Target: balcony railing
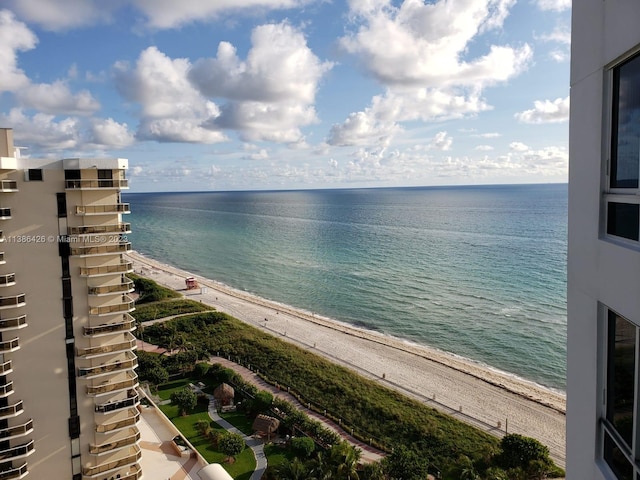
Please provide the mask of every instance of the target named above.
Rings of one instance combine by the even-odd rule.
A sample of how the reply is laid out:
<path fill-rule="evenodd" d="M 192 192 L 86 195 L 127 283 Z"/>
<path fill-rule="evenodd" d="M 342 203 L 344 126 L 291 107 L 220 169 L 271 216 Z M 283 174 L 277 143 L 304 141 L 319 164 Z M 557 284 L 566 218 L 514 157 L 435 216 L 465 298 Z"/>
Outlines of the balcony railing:
<path fill-rule="evenodd" d="M 24 306 L 26 303 L 24 294 L 0 297 L 0 309 L 13 308 Z"/>
<path fill-rule="evenodd" d="M 88 294 L 93 296 L 97 296 L 118 293 L 128 293 L 134 291 L 134 284 L 132 280 L 127 279 L 119 283 L 114 285 L 92 286 L 88 287 Z"/>
<path fill-rule="evenodd" d="M 133 465 L 135 466 L 131 467 L 127 473 L 121 474 L 121 476 L 118 480 L 138 480 L 142 478 L 142 470 L 140 466 L 138 465 Z"/>
<path fill-rule="evenodd" d="M 92 235 L 130 233 L 131 231 L 131 223 L 115 223 L 117 224 L 99 225 L 91 225 L 68 227 L 68 235 Z"/>
<path fill-rule="evenodd" d="M 18 190 L 17 182 L 16 181 L 8 180 L 4 180 L 0 181 L 0 192 L 17 192 Z"/>
<path fill-rule="evenodd" d="M 5 256 L 4 252 L 0 252 L 0 264 L 4 264 L 6 263 Z"/>
<path fill-rule="evenodd" d="M 93 347 L 79 348 L 76 349 L 76 353 L 78 357 L 87 357 L 96 356 L 124 351 L 129 351 L 134 349 L 137 347 L 136 340 L 130 333 L 126 332 L 127 337 L 126 341 L 118 343 L 98 346 Z"/>
<path fill-rule="evenodd" d="M 15 285 L 15 273 L 10 273 L 8 274 L 4 274 L 0 275 L 0 287 L 10 286 Z"/>
<path fill-rule="evenodd" d="M 22 401 L 19 401 L 15 404 L 4 407 L 0 407 L 0 419 L 11 418 L 23 413 L 24 410 Z"/>
<path fill-rule="evenodd" d="M 7 461 L 13 459 L 23 458 L 33 453 L 34 449 L 34 441 L 32 440 L 27 443 L 18 446 L 3 450 L 0 450 L 0 462 Z"/>
<path fill-rule="evenodd" d="M 133 300 L 129 297 L 125 295 L 126 299 L 121 303 L 116 304 L 103 306 L 91 307 L 89 309 L 89 315 L 93 316 L 97 316 L 106 315 L 114 313 L 123 313 L 130 312 L 135 310 L 135 304 Z"/>
<path fill-rule="evenodd" d="M 113 265 L 109 265 L 90 267 L 80 267 L 80 275 L 87 277 L 104 275 L 120 273 L 129 273 L 133 272 L 133 266 L 132 262 L 123 261 L 121 263 Z"/>
<path fill-rule="evenodd" d="M 3 207 L 1 208 L 0 209 L 0 220 L 4 220 L 11 219 L 11 209 L 9 208 Z"/>
<path fill-rule="evenodd" d="M 78 368 L 78 377 L 85 377 L 88 379 L 105 374 L 136 369 L 138 365 L 137 357 L 132 352 L 127 352 L 126 354 L 127 360 L 119 360 L 103 364 L 98 366 L 84 367 Z"/>
<path fill-rule="evenodd" d="M 3 441 L 27 435 L 33 431 L 33 421 L 30 419 L 29 421 L 21 425 L 5 428 L 0 430 L 0 440 Z"/>
<path fill-rule="evenodd" d="M 129 415 L 127 418 L 114 422 L 102 424 L 96 424 L 95 428 L 95 432 L 103 434 L 114 432 L 118 430 L 133 426 L 139 422 L 140 418 L 140 414 L 137 409 L 133 408 L 128 411 Z"/>
<path fill-rule="evenodd" d="M 113 402 L 109 402 L 104 404 L 100 404 L 95 406 L 95 413 L 109 413 L 126 408 L 136 407 L 139 403 L 139 399 L 138 395 L 134 393 L 124 400 Z"/>
<path fill-rule="evenodd" d="M 6 470 L 0 471 L 0 480 L 7 480 L 20 479 L 28 474 L 27 464 L 26 462 L 19 467 L 11 468 Z"/>
<path fill-rule="evenodd" d="M 124 390 L 135 388 L 139 385 L 138 377 L 134 374 L 135 375 L 127 375 L 128 379 L 124 380 L 105 382 L 100 385 L 92 386 L 87 386 L 86 389 L 87 394 L 91 396 L 97 396 Z"/>
<path fill-rule="evenodd" d="M 99 326 L 87 326 L 83 327 L 84 333 L 85 336 L 89 336 L 109 334 L 127 331 L 132 331 L 136 329 L 135 320 L 130 314 L 124 314 L 121 322 L 98 325 Z"/>
<path fill-rule="evenodd" d="M 76 180 L 65 180 L 65 188 L 68 190 L 80 190 L 87 189 L 85 190 L 102 189 L 124 189 L 128 188 L 128 180 L 124 179 L 80 179 Z"/>
<path fill-rule="evenodd" d="M 0 375 L 6 375 L 12 372 L 12 364 L 11 359 L 7 361 L 2 363 L 0 363 Z"/>
<path fill-rule="evenodd" d="M 1 385 L 0 386 L 0 398 L 2 398 L 6 397 L 12 393 L 13 393 L 13 383 L 12 381 L 8 381 L 8 382 Z"/>
<path fill-rule="evenodd" d="M 0 243 L 6 241 L 6 237 L 4 235 L 2 230 L 0 230 Z"/>
<path fill-rule="evenodd" d="M 131 447 L 132 454 L 119 460 L 95 466 L 83 467 L 83 475 L 87 477 L 93 477 L 110 472 L 114 472 L 119 469 L 136 463 L 141 459 L 142 455 L 141 449 L 137 445 Z"/>
<path fill-rule="evenodd" d="M 28 325 L 26 320 L 27 316 L 23 315 L 21 316 L 12 318 L 4 319 L 0 319 L 0 332 L 8 331 L 18 329 L 24 328 Z"/>
<path fill-rule="evenodd" d="M 121 242 L 116 244 L 88 246 L 79 246 L 71 248 L 71 255 L 78 256 L 94 256 L 101 255 L 125 253 L 131 250 L 131 242 Z"/>
<path fill-rule="evenodd" d="M 92 215 L 113 214 L 117 213 L 126 214 L 130 213 L 130 203 L 118 203 L 120 204 L 100 205 L 84 205 L 76 206 L 76 215 Z"/>
<path fill-rule="evenodd" d="M 89 444 L 89 453 L 93 455 L 99 455 L 121 449 L 129 446 L 134 445 L 140 440 L 140 433 L 137 428 L 130 428 L 129 431 L 131 434 L 124 438 L 110 442 L 102 444 Z"/>
<path fill-rule="evenodd" d="M 16 338 L 6 341 L 1 341 L 0 344 L 0 353 L 6 353 L 15 351 L 19 349 L 19 339 L 17 336 Z"/>

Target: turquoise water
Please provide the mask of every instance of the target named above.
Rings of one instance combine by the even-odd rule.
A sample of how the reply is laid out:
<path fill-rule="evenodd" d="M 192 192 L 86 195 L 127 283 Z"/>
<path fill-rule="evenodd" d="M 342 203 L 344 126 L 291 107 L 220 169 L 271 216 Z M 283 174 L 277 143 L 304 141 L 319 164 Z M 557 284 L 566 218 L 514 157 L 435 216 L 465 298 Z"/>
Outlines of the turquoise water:
<path fill-rule="evenodd" d="M 463 356 L 554 388 L 565 388 L 567 185 L 494 186 L 255 192 L 154 193 L 122 195 L 132 206 L 133 248 L 155 259 L 253 293 L 323 315 Z"/>

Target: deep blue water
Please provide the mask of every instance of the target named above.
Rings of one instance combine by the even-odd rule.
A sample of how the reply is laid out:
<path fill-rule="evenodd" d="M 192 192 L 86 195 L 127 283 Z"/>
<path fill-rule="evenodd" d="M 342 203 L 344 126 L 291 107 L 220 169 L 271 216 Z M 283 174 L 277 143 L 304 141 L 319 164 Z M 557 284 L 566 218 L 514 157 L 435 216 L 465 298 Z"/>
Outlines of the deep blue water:
<path fill-rule="evenodd" d="M 270 192 L 147 193 L 122 195 L 132 206 L 133 248 L 151 257 L 252 293 L 344 321 L 464 356 L 551 387 L 565 388 L 567 185 L 536 185 L 325 190 Z"/>

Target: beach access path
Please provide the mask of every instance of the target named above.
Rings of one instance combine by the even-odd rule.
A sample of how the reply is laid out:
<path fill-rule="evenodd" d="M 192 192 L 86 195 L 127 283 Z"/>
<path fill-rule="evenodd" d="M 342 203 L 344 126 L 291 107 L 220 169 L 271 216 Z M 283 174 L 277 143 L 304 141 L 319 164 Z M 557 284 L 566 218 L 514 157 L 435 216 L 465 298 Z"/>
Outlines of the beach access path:
<path fill-rule="evenodd" d="M 131 251 L 127 256 L 134 264 L 135 272 L 183 293 L 189 298 L 210 305 L 247 323 L 350 368 L 363 375 L 498 436 L 508 433 L 520 433 L 537 439 L 549 447 L 553 459 L 561 467 L 565 467 L 565 396 L 559 393 L 541 386 L 440 351 L 406 342 L 399 339 L 363 329 L 264 299 L 188 272 L 166 265 Z M 186 277 L 195 277 L 199 284 L 199 289 L 185 290 Z"/>

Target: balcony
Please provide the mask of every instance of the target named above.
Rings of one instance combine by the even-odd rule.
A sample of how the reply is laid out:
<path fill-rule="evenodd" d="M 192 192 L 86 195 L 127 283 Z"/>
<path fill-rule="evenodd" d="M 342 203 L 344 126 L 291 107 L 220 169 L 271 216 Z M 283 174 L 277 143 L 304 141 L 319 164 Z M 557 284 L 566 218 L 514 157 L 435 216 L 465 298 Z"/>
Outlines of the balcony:
<path fill-rule="evenodd" d="M 98 325 L 99 326 L 87 326 L 83 327 L 84 335 L 87 336 L 98 336 L 111 334 L 121 332 L 134 331 L 136 328 L 135 320 L 130 314 L 123 314 L 121 322 Z"/>
<path fill-rule="evenodd" d="M 15 280 L 15 273 L 11 273 L 7 274 L 4 274 L 0 275 L 0 287 L 4 287 L 11 286 L 15 285 L 16 281 Z"/>
<path fill-rule="evenodd" d="M 0 208 L 0 220 L 7 220 L 12 218 L 11 215 L 11 210 L 12 209 L 4 207 L 6 208 Z"/>
<path fill-rule="evenodd" d="M 114 244 L 95 246 L 79 246 L 71 248 L 71 255 L 83 257 L 104 255 L 125 253 L 132 250 L 130 242 L 120 242 L 116 244 Z"/>
<path fill-rule="evenodd" d="M 143 478 L 142 471 L 141 467 L 139 465 L 135 465 L 128 469 L 129 470 L 125 473 L 119 475 L 121 475 L 118 480 L 138 480 Z"/>
<path fill-rule="evenodd" d="M 0 344 L 0 354 L 8 353 L 13 352 L 19 350 L 19 340 L 17 336 L 16 338 L 6 341 L 1 341 Z"/>
<path fill-rule="evenodd" d="M 87 379 L 95 378 L 107 374 L 115 373 L 123 371 L 131 371 L 137 367 L 138 363 L 136 355 L 131 352 L 125 352 L 126 360 L 117 360 L 96 366 L 78 368 L 78 377 L 83 377 Z"/>
<path fill-rule="evenodd" d="M 10 469 L 0 471 L 0 480 L 7 480 L 22 479 L 28 474 L 27 463 L 25 463 L 18 467 L 12 468 L 14 467 L 8 468 Z"/>
<path fill-rule="evenodd" d="M 6 241 L 6 237 L 4 235 L 2 230 L 0 230 L 0 243 L 4 242 Z"/>
<path fill-rule="evenodd" d="M 89 225 L 72 227 L 68 227 L 68 235 L 93 235 L 116 234 L 122 234 L 131 233 L 131 223 L 114 223 L 116 224 L 98 225 Z"/>
<path fill-rule="evenodd" d="M 10 296 L 0 297 L 0 310 L 12 308 L 22 307 L 22 306 L 26 305 L 25 296 L 24 294 L 14 295 Z"/>
<path fill-rule="evenodd" d="M 4 450 L 0 450 L 0 462 L 4 462 L 9 461 L 16 459 L 24 458 L 30 455 L 34 452 L 34 441 L 32 440 L 27 443 L 14 447 L 9 448 Z"/>
<path fill-rule="evenodd" d="M 88 294 L 92 296 L 97 296 L 113 294 L 118 293 L 129 293 L 134 291 L 134 282 L 126 278 L 118 284 L 88 287 Z"/>
<path fill-rule="evenodd" d="M 93 277 L 113 274 L 122 273 L 129 273 L 133 272 L 133 266 L 132 262 L 121 261 L 121 263 L 112 265 L 97 266 L 93 267 L 80 267 L 80 276 L 87 277 Z"/>
<path fill-rule="evenodd" d="M 0 319 L 0 332 L 2 332 L 14 330 L 24 328 L 28 325 L 26 320 L 27 316 L 23 314 L 22 316 L 11 318 L 4 319 Z"/>
<path fill-rule="evenodd" d="M 76 215 L 95 215 L 118 214 L 116 213 L 125 214 L 130 214 L 130 203 L 117 203 L 119 204 L 101 205 L 91 205 L 83 206 L 85 205 L 76 206 Z"/>
<path fill-rule="evenodd" d="M 102 444 L 89 444 L 89 453 L 93 455 L 101 455 L 122 449 L 136 444 L 140 439 L 140 433 L 137 428 L 128 428 L 128 432 L 122 432 L 125 433 L 130 433 L 126 437 Z"/>
<path fill-rule="evenodd" d="M 0 375 L 7 375 L 13 371 L 12 368 L 12 364 L 11 360 L 1 363 L 0 364 Z"/>
<path fill-rule="evenodd" d="M 117 343 L 98 346 L 93 347 L 79 348 L 76 349 L 76 355 L 79 357 L 93 358 L 102 355 L 126 351 L 130 351 L 137 348 L 136 338 L 130 332 L 125 332 L 125 341 Z"/>
<path fill-rule="evenodd" d="M 13 387 L 13 382 L 11 381 L 7 381 L 9 382 L 0 385 L 0 398 L 4 398 L 8 396 L 14 392 Z"/>
<path fill-rule="evenodd" d="M 140 419 L 140 413 L 136 408 L 132 408 L 127 411 L 128 415 L 127 418 L 114 422 L 107 423 L 101 424 L 96 424 L 95 429 L 95 433 L 106 434 L 110 433 L 127 428 L 136 425 Z"/>
<path fill-rule="evenodd" d="M 100 476 L 107 476 L 112 473 L 116 473 L 117 471 L 126 467 L 133 467 L 141 459 L 142 455 L 141 449 L 136 445 L 131 447 L 130 448 L 130 454 L 119 460 L 99 465 L 83 467 L 82 472 L 83 476 L 87 478 L 97 478 Z"/>
<path fill-rule="evenodd" d="M 119 391 L 132 389 L 138 387 L 139 383 L 137 375 L 127 373 L 127 380 L 120 380 L 106 381 L 98 385 L 86 386 L 86 394 L 92 396 L 98 396 L 106 394 L 114 393 Z"/>
<path fill-rule="evenodd" d="M 80 179 L 78 180 L 65 180 L 65 190 L 84 190 L 121 189 L 128 189 L 128 179 Z"/>
<path fill-rule="evenodd" d="M 127 313 L 135 310 L 135 302 L 129 296 L 123 295 L 124 298 L 121 303 L 116 304 L 93 307 L 89 307 L 89 315 L 94 316 L 100 316 L 107 315 L 115 313 Z"/>
<path fill-rule="evenodd" d="M 4 252 L 0 252 L 0 265 L 2 264 L 6 264 L 5 256 Z"/>
<path fill-rule="evenodd" d="M 114 412 L 123 409 L 127 408 L 136 407 L 139 403 L 139 399 L 138 394 L 134 393 L 129 395 L 127 399 L 118 401 L 101 404 L 95 406 L 95 412 L 105 414 Z"/>
<path fill-rule="evenodd" d="M 0 192 L 6 193 L 9 192 L 18 192 L 17 182 L 16 181 L 8 180 L 3 180 L 1 181 L 0 182 Z"/>
<path fill-rule="evenodd" d="M 0 429 L 0 441 L 3 441 L 28 435 L 33 431 L 33 421 L 29 419 L 29 421 L 21 425 Z"/>
<path fill-rule="evenodd" d="M 15 404 L 4 407 L 0 407 L 0 419 L 5 419 L 15 417 L 23 413 L 24 410 L 22 401 L 20 401 Z"/>

